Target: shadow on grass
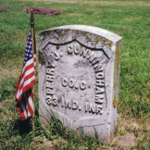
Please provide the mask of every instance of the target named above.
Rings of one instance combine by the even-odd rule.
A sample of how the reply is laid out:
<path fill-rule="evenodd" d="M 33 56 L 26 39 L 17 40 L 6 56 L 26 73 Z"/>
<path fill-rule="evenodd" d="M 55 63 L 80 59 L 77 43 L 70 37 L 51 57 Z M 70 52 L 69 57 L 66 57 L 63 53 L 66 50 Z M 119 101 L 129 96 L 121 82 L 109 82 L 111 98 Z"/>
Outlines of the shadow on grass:
<path fill-rule="evenodd" d="M 29 118 L 24 121 L 23 121 L 20 119 L 16 120 L 15 124 L 14 125 L 14 130 L 18 130 L 21 136 L 25 135 L 32 131 L 32 126 L 31 117 Z"/>

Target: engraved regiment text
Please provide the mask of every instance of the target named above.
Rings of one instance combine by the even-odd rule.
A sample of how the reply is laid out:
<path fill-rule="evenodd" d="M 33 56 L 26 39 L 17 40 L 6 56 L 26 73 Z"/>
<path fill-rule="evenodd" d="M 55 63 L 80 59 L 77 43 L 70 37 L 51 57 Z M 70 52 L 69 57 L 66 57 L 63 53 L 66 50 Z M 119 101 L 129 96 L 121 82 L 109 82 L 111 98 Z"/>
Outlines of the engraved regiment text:
<path fill-rule="evenodd" d="M 80 46 L 77 42 L 75 45 L 71 44 L 67 45 L 67 53 L 73 55 L 79 55 L 86 59 L 92 64 L 95 74 L 95 96 L 94 100 L 95 102 L 94 104 L 87 102 L 85 103 L 84 108 L 81 108 L 78 103 L 78 101 L 73 100 L 69 100 L 62 98 L 61 99 L 61 107 L 63 107 L 74 110 L 78 110 L 80 111 L 84 109 L 85 112 L 90 112 L 102 115 L 103 113 L 103 109 L 102 111 L 103 106 L 105 90 L 105 86 L 104 73 L 102 65 L 99 61 L 94 52 L 89 49 L 85 48 L 86 47 Z M 53 88 L 54 90 L 54 82 L 55 66 L 51 66 L 53 67 L 47 67 L 46 74 L 46 102 L 48 105 L 52 105 L 55 106 L 59 105 L 59 99 L 55 94 Z M 87 81 L 83 80 L 79 81 L 77 85 L 76 82 L 74 79 L 70 79 L 66 77 L 63 77 L 62 83 L 62 88 L 67 88 L 65 87 L 73 88 L 77 89 L 84 90 L 87 88 L 88 88 Z M 59 61 L 60 58 L 63 57 L 63 53 L 60 53 L 59 55 L 58 51 L 54 51 L 54 57 L 55 61 Z"/>

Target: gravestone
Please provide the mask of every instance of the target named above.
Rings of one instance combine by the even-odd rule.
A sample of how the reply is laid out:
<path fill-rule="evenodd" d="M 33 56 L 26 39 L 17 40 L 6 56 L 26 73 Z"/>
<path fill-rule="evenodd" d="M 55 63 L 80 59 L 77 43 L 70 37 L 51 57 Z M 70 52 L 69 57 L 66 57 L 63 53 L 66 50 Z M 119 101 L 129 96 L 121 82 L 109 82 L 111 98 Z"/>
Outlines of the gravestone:
<path fill-rule="evenodd" d="M 69 25 L 46 30 L 39 33 L 39 105 L 41 120 L 45 121 L 51 117 L 49 116 L 52 112 L 60 119 L 61 119 L 65 126 L 72 128 L 82 128 L 86 134 L 94 136 L 96 130 L 100 140 L 104 140 L 106 142 L 110 142 L 114 132 L 117 121 L 118 88 L 121 56 L 121 46 L 122 38 L 116 34 L 100 28 L 82 25 Z"/>

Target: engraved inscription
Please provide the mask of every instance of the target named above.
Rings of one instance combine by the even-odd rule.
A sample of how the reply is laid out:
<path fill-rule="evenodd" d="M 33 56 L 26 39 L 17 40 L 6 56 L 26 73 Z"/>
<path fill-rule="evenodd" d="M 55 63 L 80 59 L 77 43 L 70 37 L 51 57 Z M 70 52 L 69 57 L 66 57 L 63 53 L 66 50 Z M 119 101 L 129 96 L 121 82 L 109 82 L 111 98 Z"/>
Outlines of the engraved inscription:
<path fill-rule="evenodd" d="M 62 85 L 65 87 L 68 86 L 71 88 L 75 87 L 77 90 L 80 86 L 81 91 L 82 90 L 86 89 L 86 81 L 82 80 L 82 82 L 81 80 L 78 86 L 75 81 L 74 80 L 74 79 L 67 80 L 69 79 L 65 78 L 64 77 Z"/>
<path fill-rule="evenodd" d="M 56 105 L 56 104 L 52 97 L 54 93 L 53 88 L 53 84 L 54 74 L 54 70 L 56 69 L 52 68 L 47 68 L 46 73 L 46 102 L 48 105 L 52 104 Z"/>
<path fill-rule="evenodd" d="M 60 46 L 55 52 L 54 50 L 50 57 L 54 56 L 53 57 L 53 60 L 56 61 L 52 63 L 56 65 L 47 66 L 46 75 L 46 103 L 49 105 L 57 106 L 61 105 L 62 108 L 76 110 L 80 111 L 84 111 L 85 113 L 89 112 L 89 113 L 102 115 L 103 113 L 103 106 L 105 98 L 105 77 L 103 67 L 99 59 L 95 53 L 89 49 L 85 47 L 81 46 L 77 43 L 71 43 L 67 45 L 66 46 L 66 51 L 62 51 Z M 68 56 L 66 55 L 71 56 L 75 55 L 75 57 L 81 57 L 90 63 L 94 71 L 95 75 L 95 83 L 91 83 L 95 85 L 94 91 L 96 95 L 93 95 L 93 102 L 91 102 L 90 98 L 89 100 L 87 99 L 84 105 L 81 105 L 80 99 L 70 98 L 72 99 L 66 98 L 67 97 L 60 95 L 61 102 L 62 103 L 58 102 L 58 96 L 56 92 L 56 95 L 54 91 L 55 79 L 55 68 L 57 67 L 57 63 L 64 57 L 62 56 Z M 83 91 L 90 90 L 91 88 L 89 81 L 85 78 L 86 76 L 83 77 L 86 79 L 80 79 L 75 77 L 71 77 L 66 74 L 65 76 L 61 75 L 60 76 L 61 88 L 65 88 L 68 92 L 68 89 L 75 91 Z"/>

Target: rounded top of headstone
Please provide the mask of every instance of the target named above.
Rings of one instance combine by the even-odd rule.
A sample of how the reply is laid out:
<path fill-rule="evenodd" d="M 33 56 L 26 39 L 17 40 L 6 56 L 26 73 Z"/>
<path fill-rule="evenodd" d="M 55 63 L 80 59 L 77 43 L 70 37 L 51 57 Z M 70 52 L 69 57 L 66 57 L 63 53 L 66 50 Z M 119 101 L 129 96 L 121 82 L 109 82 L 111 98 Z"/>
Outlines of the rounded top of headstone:
<path fill-rule="evenodd" d="M 79 30 L 84 32 L 88 32 L 98 35 L 102 35 L 100 36 L 104 37 L 109 40 L 113 42 L 116 42 L 122 39 L 122 37 L 110 31 L 97 27 L 85 25 L 64 25 L 66 26 L 62 26 L 53 28 L 46 30 L 40 32 L 39 34 L 46 31 L 55 30 L 59 29 L 61 30 L 65 29 L 63 30 Z"/>

